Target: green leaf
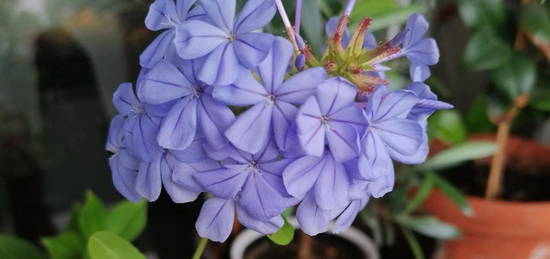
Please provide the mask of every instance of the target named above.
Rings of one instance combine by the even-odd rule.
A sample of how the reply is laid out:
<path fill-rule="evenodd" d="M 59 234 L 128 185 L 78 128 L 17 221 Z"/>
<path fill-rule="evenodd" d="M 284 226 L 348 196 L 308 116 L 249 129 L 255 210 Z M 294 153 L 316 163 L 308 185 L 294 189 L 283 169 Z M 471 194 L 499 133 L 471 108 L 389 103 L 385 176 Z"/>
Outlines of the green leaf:
<path fill-rule="evenodd" d="M 446 240 L 449 239 L 455 239 L 461 237 L 461 232 L 455 227 L 449 224 L 439 221 L 437 218 L 430 216 L 414 217 L 402 215 L 397 218 L 398 222 L 420 233 L 433 238 Z"/>
<path fill-rule="evenodd" d="M 470 206 L 466 198 L 462 192 L 454 187 L 452 184 L 432 172 L 427 172 L 427 175 L 431 175 L 433 177 L 436 187 L 441 191 L 452 201 L 458 206 L 459 206 L 464 215 L 469 216 L 473 216 L 473 211 Z"/>
<path fill-rule="evenodd" d="M 308 0 L 303 1 L 302 12 L 302 25 L 301 27 L 304 33 L 308 40 L 307 44 L 311 46 L 315 54 L 316 53 L 320 53 L 321 46 L 324 42 L 324 23 L 322 17 L 321 12 L 318 1 Z"/>
<path fill-rule="evenodd" d="M 533 36 L 535 41 L 540 43 L 542 45 L 546 45 L 550 44 L 550 13 L 547 8 L 536 3 L 533 0 L 530 4 L 526 5 L 521 9 L 520 16 L 520 26 L 528 32 Z"/>
<path fill-rule="evenodd" d="M 525 94 L 530 94 L 535 84 L 536 78 L 536 69 L 534 64 L 530 58 L 519 54 L 515 54 L 510 57 L 509 62 L 503 66 L 500 67 L 494 71 L 493 76 L 496 85 L 505 93 L 513 100 L 518 96 Z"/>
<path fill-rule="evenodd" d="M 58 235 L 54 237 L 46 238 L 42 239 L 42 243 L 46 248 L 49 252 L 50 258 L 55 259 L 78 259 L 84 253 L 85 249 L 85 243 L 81 236 L 77 233 L 72 231 L 68 231 Z"/>
<path fill-rule="evenodd" d="M 506 13 L 506 4 L 505 0 L 459 0 L 459 12 L 461 17 L 463 21 L 467 26 L 474 27 L 489 26 L 493 28 L 497 28 L 505 23 L 507 14 Z"/>
<path fill-rule="evenodd" d="M 288 245 L 293 239 L 295 234 L 294 227 L 289 223 L 285 217 L 283 217 L 284 221 L 284 225 L 276 232 L 266 236 L 276 244 L 284 246 L 284 245 Z"/>
<path fill-rule="evenodd" d="M 490 27 L 486 27 L 476 32 L 473 36 L 472 36 L 467 44 L 464 54 L 464 60 L 466 65 L 473 70 L 487 70 L 496 68 L 508 62 L 511 51 L 511 49 L 508 45 L 495 35 L 494 31 Z"/>
<path fill-rule="evenodd" d="M 423 259 L 425 258 L 424 253 L 420 244 L 414 234 L 409 228 L 405 227 L 402 226 L 401 228 L 404 235 L 408 243 L 410 248 L 413 253 L 415 259 Z"/>
<path fill-rule="evenodd" d="M 0 258 L 12 259 L 45 259 L 46 257 L 41 251 L 32 244 L 20 238 L 14 236 L 4 235 L 0 235 Z"/>
<path fill-rule="evenodd" d="M 94 232 L 100 231 L 105 229 L 105 221 L 107 213 L 101 200 L 97 197 L 90 191 L 86 191 L 86 200 L 79 212 L 78 221 L 79 230 L 85 239 L 89 238 Z"/>
<path fill-rule="evenodd" d="M 372 17 L 387 12 L 391 11 L 393 9 L 398 7 L 395 1 L 377 0 L 365 0 L 361 1 L 357 1 L 357 2 L 350 16 L 350 19 L 357 22 L 364 17 Z"/>
<path fill-rule="evenodd" d="M 95 232 L 90 238 L 88 244 L 88 249 L 91 259 L 145 259 L 144 255 L 128 241 L 123 239 L 117 235 L 109 232 Z"/>
<path fill-rule="evenodd" d="M 422 183 L 422 184 L 418 190 L 415 194 L 413 198 L 409 201 L 407 205 L 403 211 L 404 214 L 409 214 L 413 212 L 421 205 L 431 192 L 433 188 L 434 184 L 434 179 L 433 174 L 427 174 Z"/>
<path fill-rule="evenodd" d="M 488 107 L 488 102 L 485 95 L 479 95 L 475 100 L 466 114 L 465 119 L 466 125 L 469 133 L 477 133 L 494 131 L 495 125 L 489 120 Z"/>
<path fill-rule="evenodd" d="M 545 89 L 539 88 L 541 89 L 536 89 L 532 96 L 530 101 L 529 104 L 534 108 L 538 110 L 543 111 L 550 112 L 550 89 Z"/>
<path fill-rule="evenodd" d="M 495 152 L 496 148 L 496 144 L 492 142 L 487 142 L 477 141 L 475 142 L 467 142 L 460 144 L 456 145 L 452 147 L 442 151 L 431 158 L 423 164 L 418 166 L 417 169 L 422 170 L 436 170 L 453 166 L 461 163 L 466 161 L 478 159 L 486 157 L 491 155 Z"/>
<path fill-rule="evenodd" d="M 116 205 L 108 212 L 105 224 L 105 230 L 117 234 L 121 237 L 130 241 L 135 240 L 143 230 L 146 223 L 147 207 L 147 203 L 143 201 L 139 202 L 121 202 Z"/>
<path fill-rule="evenodd" d="M 466 141 L 467 137 L 467 131 L 460 114 L 457 110 L 444 110 L 438 112 L 431 116 L 430 121 L 428 125 L 431 136 L 438 139 L 442 140 L 448 143 L 458 143 Z"/>

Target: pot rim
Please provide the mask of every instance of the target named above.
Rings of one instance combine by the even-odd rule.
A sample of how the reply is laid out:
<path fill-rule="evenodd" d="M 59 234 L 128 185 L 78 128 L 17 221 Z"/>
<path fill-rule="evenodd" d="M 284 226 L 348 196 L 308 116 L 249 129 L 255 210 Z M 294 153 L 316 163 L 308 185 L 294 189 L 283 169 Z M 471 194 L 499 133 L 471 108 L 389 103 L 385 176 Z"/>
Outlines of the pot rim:
<path fill-rule="evenodd" d="M 345 239 L 352 243 L 359 248 L 365 257 L 371 259 L 380 259 L 378 249 L 371 238 L 351 225 L 348 229 L 339 233 L 328 233 L 331 234 L 336 235 Z M 230 247 L 230 259 L 243 259 L 245 251 L 253 242 L 265 236 L 251 229 L 245 229 L 237 235 Z M 288 222 L 293 225 L 295 229 L 299 229 L 299 225 L 294 217 L 288 218 Z"/>

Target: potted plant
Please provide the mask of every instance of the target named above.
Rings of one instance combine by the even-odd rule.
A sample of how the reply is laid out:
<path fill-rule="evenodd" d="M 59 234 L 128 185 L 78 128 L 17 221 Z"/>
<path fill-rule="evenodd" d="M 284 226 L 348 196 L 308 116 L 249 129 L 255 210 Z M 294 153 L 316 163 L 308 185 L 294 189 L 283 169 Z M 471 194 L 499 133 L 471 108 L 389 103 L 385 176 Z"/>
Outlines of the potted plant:
<path fill-rule="evenodd" d="M 493 79 L 486 95 L 476 103 L 466 118 L 466 127 L 470 132 L 470 141 L 493 141 L 497 146 L 491 158 L 481 159 L 450 169 L 443 170 L 439 167 L 432 167 L 428 164 L 425 169 L 439 170 L 448 179 L 467 194 L 472 214 L 466 215 L 438 191 L 433 192 L 422 207 L 441 219 L 458 227 L 464 233 L 460 239 L 446 242 L 443 249 L 446 258 L 547 258 L 550 239 L 550 225 L 547 220 L 550 212 L 550 196 L 544 191 L 550 166 L 548 155 L 550 147 L 532 139 L 537 121 L 547 119 L 549 97 L 547 87 L 548 75 L 543 72 L 548 66 L 548 48 L 550 41 L 550 17 L 547 6 L 537 1 L 520 1 L 523 3 L 508 3 L 499 0 L 487 5 L 479 4 L 474 16 L 465 10 L 475 5 L 473 1 L 464 1 L 459 5 L 464 22 L 472 28 L 473 35 L 465 51 L 465 62 L 477 70 L 490 70 Z M 498 56 L 484 58 L 484 54 L 478 50 L 489 42 L 499 52 Z M 478 119 L 484 117 L 496 125 L 496 134 L 475 134 L 495 128 Z M 518 7 L 518 15 L 508 15 L 507 3 Z M 515 30 L 502 30 L 502 26 L 508 26 L 513 23 Z M 445 155 L 443 151 L 434 157 Z M 478 131 L 481 125 L 486 129 Z M 530 137 L 517 135 L 521 133 Z"/>

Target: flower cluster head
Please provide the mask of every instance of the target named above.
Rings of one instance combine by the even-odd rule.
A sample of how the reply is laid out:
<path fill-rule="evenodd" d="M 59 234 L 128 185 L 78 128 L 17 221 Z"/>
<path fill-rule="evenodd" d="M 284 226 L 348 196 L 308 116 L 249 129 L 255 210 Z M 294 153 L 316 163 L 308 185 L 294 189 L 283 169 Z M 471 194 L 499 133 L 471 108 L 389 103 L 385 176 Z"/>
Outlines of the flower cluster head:
<path fill-rule="evenodd" d="M 270 22 L 280 5 L 280 0 L 248 0 L 239 12 L 235 0 L 157 0 L 151 5 L 145 21 L 147 28 L 161 32 L 140 57 L 142 71 L 135 85 L 128 83 L 121 84 L 113 96 L 113 102 L 119 114 L 113 118 L 106 148 L 114 154 L 109 160 L 114 184 L 118 191 L 132 202 L 144 198 L 155 202 L 163 188 L 175 203 L 193 202 L 203 192 L 209 193 L 195 225 L 200 236 L 222 242 L 228 238 L 235 219 L 245 226 L 265 234 L 274 233 L 285 223 L 281 215 L 288 207 L 297 206 L 296 218 L 304 232 L 313 235 L 329 230 L 330 225 L 335 232 L 347 229 L 371 197 L 378 198 L 392 190 L 394 183 L 394 161 L 409 164 L 423 163 L 428 153 L 427 119 L 435 110 L 452 108 L 449 104 L 439 101 L 424 82 L 430 75 L 429 66 L 438 62 L 439 54 L 435 40 L 425 37 L 429 25 L 421 15 L 415 14 L 410 17 L 404 30 L 390 40 L 378 44 L 368 29 L 369 19 L 364 19 L 352 35 L 346 28 L 353 1 L 347 7 L 344 15 L 329 20 L 326 26 L 327 44 L 323 56 L 316 57 L 296 32 L 290 33 L 291 40 L 258 31 Z M 411 84 L 405 89 L 390 91 L 384 72 L 390 69 L 383 63 L 403 56 L 410 60 Z"/>

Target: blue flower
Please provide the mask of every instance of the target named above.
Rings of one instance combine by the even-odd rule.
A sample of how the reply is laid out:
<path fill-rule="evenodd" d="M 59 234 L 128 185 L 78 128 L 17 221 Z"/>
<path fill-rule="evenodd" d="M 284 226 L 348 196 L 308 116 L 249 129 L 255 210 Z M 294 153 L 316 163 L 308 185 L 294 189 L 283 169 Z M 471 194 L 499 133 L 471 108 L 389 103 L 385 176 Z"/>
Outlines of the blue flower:
<path fill-rule="evenodd" d="M 262 82 L 258 83 L 249 72 L 243 72 L 234 84 L 227 86 L 217 86 L 213 92 L 213 97 L 229 105 L 238 106 L 252 106 L 238 117 L 236 121 L 225 131 L 225 136 L 238 148 L 250 153 L 258 153 L 273 136 L 277 145 L 280 149 L 284 149 L 286 136 L 288 129 L 295 117 L 297 109 L 293 104 L 300 104 L 315 91 L 319 83 L 323 81 L 326 77 L 325 71 L 319 67 L 307 69 L 293 76 L 283 83 L 292 54 L 292 46 L 287 40 L 277 37 L 272 50 L 258 68 L 258 74 Z"/>
<path fill-rule="evenodd" d="M 170 59 L 177 55 L 173 41 L 175 38 L 177 26 L 183 22 L 188 20 L 201 19 L 206 19 L 204 11 L 200 6 L 190 9 L 197 0 L 177 0 L 174 4 L 174 0 L 157 0 L 152 4 L 151 4 L 145 20 L 145 24 L 147 28 L 153 31 L 164 30 L 143 52 L 140 57 L 140 65 L 145 68 L 151 68 L 163 59 Z"/>
<path fill-rule="evenodd" d="M 268 54 L 274 39 L 273 35 L 264 33 L 252 32 L 267 24 L 272 18 L 276 11 L 274 1 L 256 0 L 247 1 L 236 20 L 235 18 L 236 0 L 200 0 L 201 6 L 205 11 L 211 21 L 210 23 L 198 20 L 184 22 L 178 27 L 175 42 L 178 54 L 185 59 L 193 59 L 201 57 L 206 57 L 205 63 L 198 75 L 199 79 L 209 85 L 228 85 L 236 81 L 241 67 L 251 69 L 257 66 Z"/>
<path fill-rule="evenodd" d="M 158 134 L 158 143 L 164 148 L 176 150 L 185 150 L 195 138 L 203 136 L 205 145 L 212 149 L 217 150 L 225 148 L 228 144 L 223 133 L 234 119 L 234 115 L 229 108 L 212 98 L 210 93 L 213 88 L 204 84 L 196 78 L 197 71 L 202 67 L 202 60 L 180 60 L 176 65 L 166 61 L 161 61 L 156 66 L 143 76 L 143 81 L 138 90 L 138 94 L 143 101 L 152 104 L 158 104 L 175 102 L 162 121 Z"/>
<path fill-rule="evenodd" d="M 336 77 L 327 80 L 319 86 L 315 95 L 310 97 L 300 108 L 296 118 L 296 123 L 298 131 L 298 137 L 302 147 L 307 154 L 314 156 L 322 156 L 325 149 L 325 143 L 327 143 L 334 157 L 338 161 L 344 161 L 349 160 L 357 156 L 359 151 L 358 144 L 359 134 L 363 129 L 366 123 L 360 108 L 354 102 L 357 93 L 355 87 L 346 80 L 340 77 Z"/>
<path fill-rule="evenodd" d="M 238 202 L 249 215 L 260 220 L 267 220 L 279 215 L 289 206 L 294 204 L 297 201 L 287 193 L 284 187 L 281 174 L 283 170 L 291 161 L 290 159 L 280 159 L 278 150 L 271 141 L 262 151 L 256 154 L 251 154 L 238 150 L 231 151 L 231 158 L 222 161 L 222 167 L 218 169 L 199 172 L 194 175 L 195 180 L 207 191 L 220 198 L 227 199 L 235 198 Z"/>
<path fill-rule="evenodd" d="M 143 161 L 152 161 L 155 156 L 160 153 L 161 149 L 156 140 L 161 120 L 163 115 L 158 106 L 157 107 L 145 104 L 138 100 L 133 91 L 132 84 L 125 83 L 120 85 L 113 95 L 113 103 L 119 114 L 125 118 L 123 127 L 126 135 L 125 140 L 125 145 L 132 154 Z"/>

